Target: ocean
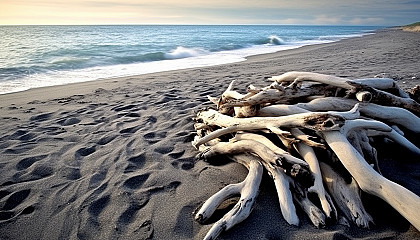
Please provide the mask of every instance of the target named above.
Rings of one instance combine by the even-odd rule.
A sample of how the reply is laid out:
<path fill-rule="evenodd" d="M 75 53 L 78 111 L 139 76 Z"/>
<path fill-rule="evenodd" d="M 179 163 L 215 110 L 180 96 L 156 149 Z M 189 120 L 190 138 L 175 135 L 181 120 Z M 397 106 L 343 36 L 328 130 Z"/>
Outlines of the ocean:
<path fill-rule="evenodd" d="M 51 26 L 0 26 L 0 94 L 22 91 L 33 88 L 110 78 L 189 68 L 216 65 L 244 61 L 248 56 L 274 52 L 314 44 L 326 43 L 368 34 L 383 27 L 379 26 L 304 26 L 282 25 L 119 25 L 101 26 L 97 25 L 79 26 Z"/>

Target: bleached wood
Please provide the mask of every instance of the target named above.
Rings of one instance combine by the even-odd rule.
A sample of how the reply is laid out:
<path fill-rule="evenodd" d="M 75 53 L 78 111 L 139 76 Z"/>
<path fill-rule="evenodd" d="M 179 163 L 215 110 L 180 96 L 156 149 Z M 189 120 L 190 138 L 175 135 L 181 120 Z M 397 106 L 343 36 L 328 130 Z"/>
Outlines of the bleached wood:
<path fill-rule="evenodd" d="M 337 213 L 333 203 L 329 201 L 330 198 L 324 188 L 323 183 L 321 171 L 319 165 L 318 159 L 313 149 L 309 146 L 303 143 L 298 142 L 295 145 L 299 154 L 300 154 L 305 161 L 309 164 L 310 170 L 314 178 L 314 185 L 309 188 L 309 192 L 316 193 L 320 201 L 322 209 L 326 216 L 330 218 L 332 215 L 337 217 Z M 301 130 L 294 128 L 290 132 L 296 137 L 300 136 L 305 135 Z"/>
<path fill-rule="evenodd" d="M 407 149 L 408 150 L 417 155 L 420 156 L 420 149 L 408 140 L 403 136 L 395 131 L 394 129 L 387 125 L 381 122 L 374 120 L 357 119 L 355 120 L 348 120 L 341 130 L 343 134 L 347 136 L 348 132 L 352 130 L 363 129 L 368 129 L 368 135 L 372 136 L 376 136 L 381 135 L 386 136 Z"/>
<path fill-rule="evenodd" d="M 420 116 L 420 104 L 412 99 L 404 97 L 400 97 L 392 94 L 358 82 L 345 78 L 338 77 L 330 75 L 316 73 L 306 72 L 288 72 L 278 76 L 274 76 L 269 80 L 273 80 L 277 82 L 293 82 L 293 84 L 304 81 L 312 81 L 326 84 L 342 88 L 347 89 L 353 92 L 361 91 L 361 90 L 370 92 L 372 95 L 372 102 L 379 103 L 384 105 L 404 108 L 412 112 L 418 116 Z"/>
<path fill-rule="evenodd" d="M 222 231 L 226 231 L 247 218 L 251 212 L 258 193 L 259 186 L 261 182 L 263 171 L 263 167 L 256 157 L 248 154 L 237 155 L 231 157 L 232 159 L 244 165 L 248 168 L 249 172 L 245 180 L 240 183 L 228 185 L 207 200 L 196 214 L 195 219 L 201 223 L 205 222 L 214 212 L 223 201 L 235 195 L 240 194 L 240 199 L 236 205 L 218 221 L 212 226 L 204 238 L 205 240 L 215 239 Z"/>
<path fill-rule="evenodd" d="M 386 106 L 382 106 L 377 104 L 370 103 L 361 105 L 360 109 L 360 113 L 364 116 L 371 118 L 380 120 L 396 124 L 416 133 L 420 133 L 420 118 L 415 115 L 409 111 L 405 109 L 397 107 Z M 326 97 L 328 98 L 314 100 L 308 103 L 301 103 L 294 105 L 290 108 L 299 109 L 304 109 L 308 111 L 327 111 L 333 109 L 337 111 L 346 111 L 352 108 L 357 102 L 357 101 L 349 99 L 345 99 L 334 97 Z M 264 108 L 259 111 L 264 111 Z"/>
<path fill-rule="evenodd" d="M 299 225 L 299 219 L 297 215 L 295 206 L 293 202 L 293 196 L 290 188 L 293 183 L 293 181 L 285 174 L 283 170 L 279 168 L 274 166 L 274 167 L 270 165 L 264 161 L 261 162 L 267 170 L 269 174 L 272 178 L 274 182 L 276 189 L 279 202 L 279 206 L 283 217 L 289 224 L 297 226 Z"/>
<path fill-rule="evenodd" d="M 322 227 L 326 225 L 326 218 L 323 212 L 313 203 L 306 197 L 303 197 L 297 194 L 294 194 L 293 196 L 295 200 L 306 214 L 307 214 L 311 221 L 317 228 Z"/>
<path fill-rule="evenodd" d="M 409 95 L 401 89 L 393 79 L 389 78 L 366 78 L 362 79 L 357 79 L 353 80 L 354 82 L 363 84 L 375 88 L 382 90 L 389 90 L 397 92 L 397 96 L 404 98 L 409 98 Z"/>
<path fill-rule="evenodd" d="M 367 103 L 371 101 L 372 99 L 372 94 L 370 92 L 366 91 L 361 91 L 356 93 L 356 98 L 358 101 Z"/>
<path fill-rule="evenodd" d="M 328 164 L 321 162 L 320 167 L 322 170 L 322 175 L 324 182 L 340 210 L 344 213 L 347 218 L 352 221 L 359 226 L 362 227 L 368 228 L 370 223 L 373 223 L 373 219 L 366 211 L 364 207 L 359 194 L 358 195 L 359 188 L 357 184 L 354 180 L 348 185 L 343 178 L 331 168 Z"/>
<path fill-rule="evenodd" d="M 291 71 L 293 72 L 288 72 L 281 75 L 271 77 L 269 80 L 275 81 L 279 83 L 285 82 L 292 83 L 296 84 L 296 83 L 304 81 L 310 81 L 322 83 L 350 90 L 354 87 L 348 84 L 349 79 L 345 78 L 338 77 L 330 75 L 316 73 L 310 72 L 305 72 Z"/>
<path fill-rule="evenodd" d="M 416 134 L 420 132 L 420 105 L 408 97 L 393 80 L 388 78 L 362 79 L 351 80 L 347 78 L 316 73 L 298 72 L 290 72 L 270 79 L 276 81 L 266 87 L 249 86 L 245 95 L 234 90 L 234 80 L 219 98 L 208 98 L 218 106 L 217 110 L 205 110 L 197 114 L 195 127 L 199 136 L 194 139 L 193 145 L 201 150 L 200 157 L 207 158 L 220 154 L 231 156 L 251 156 L 267 169 L 275 184 L 282 213 L 287 222 L 296 226 L 299 222 L 292 199 L 306 212 L 315 226 L 324 226 L 326 217 L 304 194 L 307 188 L 317 194 L 324 212 L 332 216 L 337 216 L 335 208 L 330 196 L 319 179 L 322 175 L 333 197 L 349 219 L 353 220 L 357 225 L 368 227 L 372 219 L 365 211 L 360 200 L 360 189 L 383 199 L 391 205 L 420 231 L 420 220 L 416 219 L 414 212 L 420 207 L 419 197 L 405 188 L 382 177 L 371 166 L 378 166 L 376 150 L 371 143 L 383 135 L 382 141 L 394 141 L 412 152 L 414 158 L 420 156 L 420 149 L 403 136 L 413 137 L 411 133 L 403 134 L 407 130 Z M 314 141 L 311 134 L 320 136 L 334 152 L 327 151 L 328 157 L 335 161 L 341 161 L 355 180 L 348 184 L 331 168 L 320 165 L 314 151 L 310 146 L 324 147 L 324 145 Z M 211 228 L 205 239 L 214 238 L 222 231 L 246 218 L 251 210 L 246 207 L 242 209 L 241 200 L 235 207 Z M 211 198 L 203 205 L 205 214 L 209 216 L 220 203 L 233 193 L 243 195 L 244 183 L 229 185 Z M 308 163 L 292 156 L 263 136 L 255 133 L 245 133 L 241 131 L 263 132 L 276 134 L 289 151 L 295 154 L 294 145 L 298 152 Z M 250 160 L 235 159 L 246 166 Z M 293 104 L 295 105 L 282 105 L 278 103 Z M 197 220 L 204 218 L 197 215 Z M 345 96 L 340 98 L 330 96 Z M 311 169 L 312 175 L 307 170 Z"/>
<path fill-rule="evenodd" d="M 259 156 L 261 160 L 274 167 L 274 166 L 281 167 L 288 175 L 293 177 L 297 181 L 305 187 L 309 187 L 313 185 L 313 179 L 309 171 L 309 168 L 307 163 L 299 159 L 287 157 L 282 154 L 277 154 L 271 150 L 263 144 L 256 141 L 250 140 L 240 140 L 242 141 L 228 142 L 221 142 L 216 145 L 207 148 L 199 154 L 199 159 L 209 159 L 215 156 L 220 155 L 227 155 L 245 153 L 253 153 Z"/>
<path fill-rule="evenodd" d="M 241 118 L 234 118 L 221 114 L 214 110 L 211 109 L 206 111 L 202 111 L 198 114 L 196 119 L 203 122 L 208 125 L 220 126 L 224 128 L 215 131 L 197 141 L 193 141 L 193 146 L 197 147 L 202 144 L 210 140 L 221 136 L 228 133 L 245 130 L 268 129 L 271 127 L 282 127 L 286 128 L 297 127 L 301 127 L 316 130 L 330 130 L 339 129 L 344 123 L 344 118 L 338 115 L 327 113 L 305 113 L 279 117 L 263 117 Z"/>
<path fill-rule="evenodd" d="M 280 91 L 279 88 L 273 89 L 265 89 L 255 94 L 255 95 L 244 98 L 237 98 L 237 100 L 231 100 L 224 103 L 224 107 L 231 107 L 246 106 L 270 103 L 288 103 L 316 95 L 318 95 L 321 93 L 328 93 L 328 86 L 317 84 L 310 88 L 299 88 L 301 89 L 284 88 Z"/>
<path fill-rule="evenodd" d="M 351 145 L 342 131 L 324 131 L 323 134 L 325 140 L 346 168 L 357 182 L 362 190 L 370 194 L 372 194 L 381 198 L 389 204 L 403 216 L 415 227 L 420 231 L 420 219 L 418 216 L 417 212 L 420 207 L 420 197 L 400 185 L 385 178 L 375 171 Z"/>

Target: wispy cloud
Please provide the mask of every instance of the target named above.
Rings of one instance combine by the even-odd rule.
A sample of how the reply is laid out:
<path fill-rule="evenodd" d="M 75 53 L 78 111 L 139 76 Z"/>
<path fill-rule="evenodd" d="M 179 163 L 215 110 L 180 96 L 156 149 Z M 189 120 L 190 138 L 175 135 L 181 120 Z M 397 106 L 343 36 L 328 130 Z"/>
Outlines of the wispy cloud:
<path fill-rule="evenodd" d="M 0 4 L 0 24 L 15 23 L 44 23 L 71 24 L 76 22 L 81 24 L 114 23 L 173 23 L 202 24 L 233 24 L 237 23 L 248 24 L 346 24 L 369 25 L 396 25 L 420 21 L 420 0 L 409 0 L 400 2 L 393 0 L 319 0 L 315 1 L 299 0 L 228 0 L 197 0 L 193 1 L 187 0 L 157 0 L 153 1 L 139 0 L 45 0 L 2 0 Z"/>

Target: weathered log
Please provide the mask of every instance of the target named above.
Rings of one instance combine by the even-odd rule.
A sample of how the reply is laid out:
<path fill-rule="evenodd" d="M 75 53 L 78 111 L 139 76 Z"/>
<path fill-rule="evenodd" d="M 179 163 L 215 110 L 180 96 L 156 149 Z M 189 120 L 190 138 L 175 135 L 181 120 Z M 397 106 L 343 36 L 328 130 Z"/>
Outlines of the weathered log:
<path fill-rule="evenodd" d="M 353 82 L 365 85 L 382 90 L 386 90 L 393 91 L 397 92 L 399 97 L 407 98 L 409 97 L 396 83 L 393 79 L 389 78 L 371 78 L 357 79 L 351 80 L 347 78 L 310 72 L 305 72 L 291 71 L 278 76 L 274 76 L 267 79 L 270 80 L 275 81 L 278 83 L 294 83 L 296 84 L 303 81 L 312 81 L 326 84 L 350 90 L 353 87 L 346 82 Z"/>
<path fill-rule="evenodd" d="M 383 123 L 375 120 L 356 119 L 354 120 L 350 120 L 346 122 L 342 129 L 346 130 L 342 132 L 348 135 L 348 132 L 352 130 L 363 129 L 368 129 L 367 133 L 371 136 L 376 136 L 381 135 L 386 136 L 407 149 L 408 150 L 417 155 L 420 156 L 420 149 L 409 141 L 403 136 L 395 131 L 394 129 Z"/>
<path fill-rule="evenodd" d="M 321 84 L 317 84 L 309 88 L 302 88 L 298 89 L 288 88 L 284 88 L 283 90 L 275 89 L 267 89 L 247 98 L 239 98 L 235 100 L 226 101 L 222 106 L 227 108 L 230 107 L 248 106 L 255 105 L 270 103 L 281 103 L 283 104 L 296 102 L 314 95 L 318 95 L 322 92 L 324 97 L 333 95 L 333 91 L 329 90 L 332 88 Z"/>
<path fill-rule="evenodd" d="M 355 93 L 361 91 L 367 91 L 371 93 L 372 97 L 371 101 L 375 103 L 379 103 L 384 105 L 404 108 L 412 112 L 418 116 L 420 116 L 420 104 L 410 98 L 400 97 L 359 82 L 353 81 L 349 79 L 328 75 L 316 73 L 304 72 L 289 72 L 278 76 L 274 76 L 269 80 L 273 80 L 277 82 L 292 82 L 292 86 L 302 81 L 312 81 L 326 84 L 350 90 L 350 91 Z"/>
<path fill-rule="evenodd" d="M 299 219 L 297 215 L 295 206 L 293 202 L 293 195 L 290 189 L 291 185 L 294 183 L 282 170 L 275 166 L 274 167 L 270 165 L 263 160 L 262 163 L 266 169 L 273 180 L 275 185 L 279 202 L 279 206 L 283 217 L 289 224 L 297 226 L 299 225 Z"/>
<path fill-rule="evenodd" d="M 414 114 L 407 110 L 399 107 L 383 106 L 376 104 L 371 103 L 367 104 L 362 104 L 360 108 L 360 113 L 364 116 L 375 119 L 399 125 L 415 133 L 420 133 L 420 118 L 414 115 Z M 290 107 L 294 109 L 304 109 L 308 111 L 326 111 L 330 110 L 341 111 L 346 111 L 350 109 L 354 106 L 357 101 L 349 99 L 345 99 L 334 97 L 326 97 L 328 98 L 314 100 L 308 103 L 299 103 Z M 259 111 L 259 114 L 265 110 L 265 107 Z M 269 108 L 275 108 L 275 106 L 270 106 Z M 264 115 L 269 116 L 269 113 Z"/>
<path fill-rule="evenodd" d="M 305 113 L 279 117 L 266 117 L 238 118 L 234 118 L 221 114 L 214 110 L 201 111 L 197 115 L 196 121 L 203 122 L 208 125 L 220 126 L 224 128 L 215 131 L 204 137 L 198 140 L 193 142 L 193 146 L 197 147 L 202 144 L 210 140 L 221 136 L 225 134 L 238 131 L 277 128 L 282 127 L 286 128 L 301 127 L 317 131 L 324 130 L 331 130 L 338 129 L 343 125 L 345 120 L 343 117 L 329 113 Z"/>
<path fill-rule="evenodd" d="M 256 157 L 248 154 L 232 155 L 233 160 L 242 164 L 248 168 L 249 172 L 245 180 L 240 183 L 228 185 L 215 194 L 207 200 L 195 215 L 195 218 L 198 222 L 203 223 L 210 217 L 221 203 L 225 200 L 236 195 L 241 195 L 240 199 L 235 206 L 210 228 L 204 239 L 216 239 L 219 234 L 223 231 L 227 231 L 235 225 L 246 219 L 249 215 L 258 194 L 259 186 L 261 182 L 263 172 L 263 168 L 262 166 Z"/>
<path fill-rule="evenodd" d="M 420 197 L 400 185 L 385 178 L 375 171 L 371 167 L 348 141 L 346 137 L 347 132 L 352 128 L 347 125 L 339 131 L 327 131 L 321 132 L 325 140 L 346 168 L 357 182 L 362 190 L 370 194 L 380 197 L 395 209 L 411 223 L 415 227 L 420 231 L 420 218 L 418 218 L 417 210 L 420 209 Z"/>
<path fill-rule="evenodd" d="M 299 219 L 296 213 L 295 205 L 292 203 L 294 198 L 296 201 L 305 212 L 316 227 L 320 227 L 325 225 L 325 215 L 309 200 L 299 192 L 300 187 L 296 185 L 294 181 L 288 176 L 282 170 L 275 166 L 273 166 L 264 161 L 261 162 L 265 167 L 274 181 L 279 200 L 279 204 L 282 215 L 287 222 L 292 225 L 299 225 Z M 240 133 L 235 136 L 235 140 L 245 140 L 245 139 L 257 141 L 264 144 L 274 152 L 278 154 L 284 154 L 284 156 L 295 158 L 280 148 L 278 147 L 265 137 L 259 134 L 245 133 Z M 292 193 L 289 188 L 294 187 L 295 191 Z M 330 201 L 332 203 L 331 198 Z"/>
<path fill-rule="evenodd" d="M 294 182 L 290 178 L 285 175 L 284 171 L 275 166 L 273 166 L 262 160 L 262 163 L 274 181 L 279 201 L 279 204 L 283 218 L 291 225 L 299 225 L 299 219 L 296 213 L 295 205 L 293 203 L 293 196 L 290 190 L 290 185 L 294 185 Z M 286 158 L 291 158 L 290 161 L 303 161 L 294 157 L 287 152 L 277 146 L 271 141 L 265 137 L 261 135 L 252 133 L 239 133 L 235 136 L 234 140 L 253 140 L 263 144 L 275 153 L 281 155 Z"/>
<path fill-rule="evenodd" d="M 326 216 L 330 218 L 330 217 L 337 216 L 337 213 L 333 203 L 330 201 L 331 199 L 327 192 L 325 190 L 323 184 L 322 176 L 318 160 L 313 149 L 309 146 L 303 143 L 299 142 L 295 144 L 298 152 L 302 157 L 309 165 L 310 170 L 314 178 L 314 185 L 309 188 L 309 192 L 316 193 L 320 201 L 322 209 Z M 291 129 L 291 133 L 296 136 L 304 135 L 304 133 L 298 129 L 293 128 L 295 129 Z"/>
<path fill-rule="evenodd" d="M 351 80 L 357 83 L 359 83 L 370 86 L 371 87 L 391 92 L 395 92 L 397 96 L 404 98 L 409 98 L 410 96 L 400 88 L 394 80 L 390 78 L 366 78 L 362 79 L 359 79 Z"/>
<path fill-rule="evenodd" d="M 369 139 L 367 135 L 367 131 L 364 129 L 361 129 L 357 130 L 349 131 L 347 137 L 349 141 L 356 150 L 360 153 L 362 157 L 366 160 L 381 174 L 379 167 L 377 156 L 377 152 L 375 148 L 369 143 Z"/>
<path fill-rule="evenodd" d="M 317 227 L 322 227 L 326 225 L 326 218 L 322 211 L 306 197 L 303 197 L 299 195 L 295 194 L 293 195 L 295 200 L 306 214 L 307 214 L 312 223 Z"/>
<path fill-rule="evenodd" d="M 236 154 L 245 153 L 253 153 L 257 155 L 264 161 L 274 167 L 275 166 L 282 168 L 288 175 L 292 177 L 304 187 L 309 187 L 313 185 L 313 179 L 311 174 L 309 171 L 307 163 L 301 160 L 297 159 L 297 160 L 286 157 L 282 154 L 276 154 L 263 144 L 256 141 L 250 140 L 240 140 L 242 141 L 228 142 L 221 142 L 216 145 L 207 148 L 200 153 L 199 156 L 200 159 L 209 159 L 215 156 L 220 155 Z"/>

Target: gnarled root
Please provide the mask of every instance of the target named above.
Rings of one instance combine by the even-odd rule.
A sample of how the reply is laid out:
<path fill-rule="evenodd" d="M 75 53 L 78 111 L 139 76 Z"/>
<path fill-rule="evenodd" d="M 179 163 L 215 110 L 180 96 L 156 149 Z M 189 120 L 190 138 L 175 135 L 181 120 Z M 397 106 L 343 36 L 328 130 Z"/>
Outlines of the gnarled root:
<path fill-rule="evenodd" d="M 249 173 L 243 182 L 226 186 L 207 200 L 195 215 L 195 218 L 198 222 L 203 223 L 209 218 L 223 201 L 231 197 L 240 194 L 240 199 L 235 206 L 218 221 L 213 225 L 207 234 L 204 239 L 216 239 L 219 234 L 223 231 L 227 231 L 235 225 L 246 219 L 249 215 L 252 209 L 252 207 L 256 199 L 263 172 L 263 168 L 257 157 L 247 154 L 233 155 L 232 159 L 244 165 L 249 169 Z"/>

